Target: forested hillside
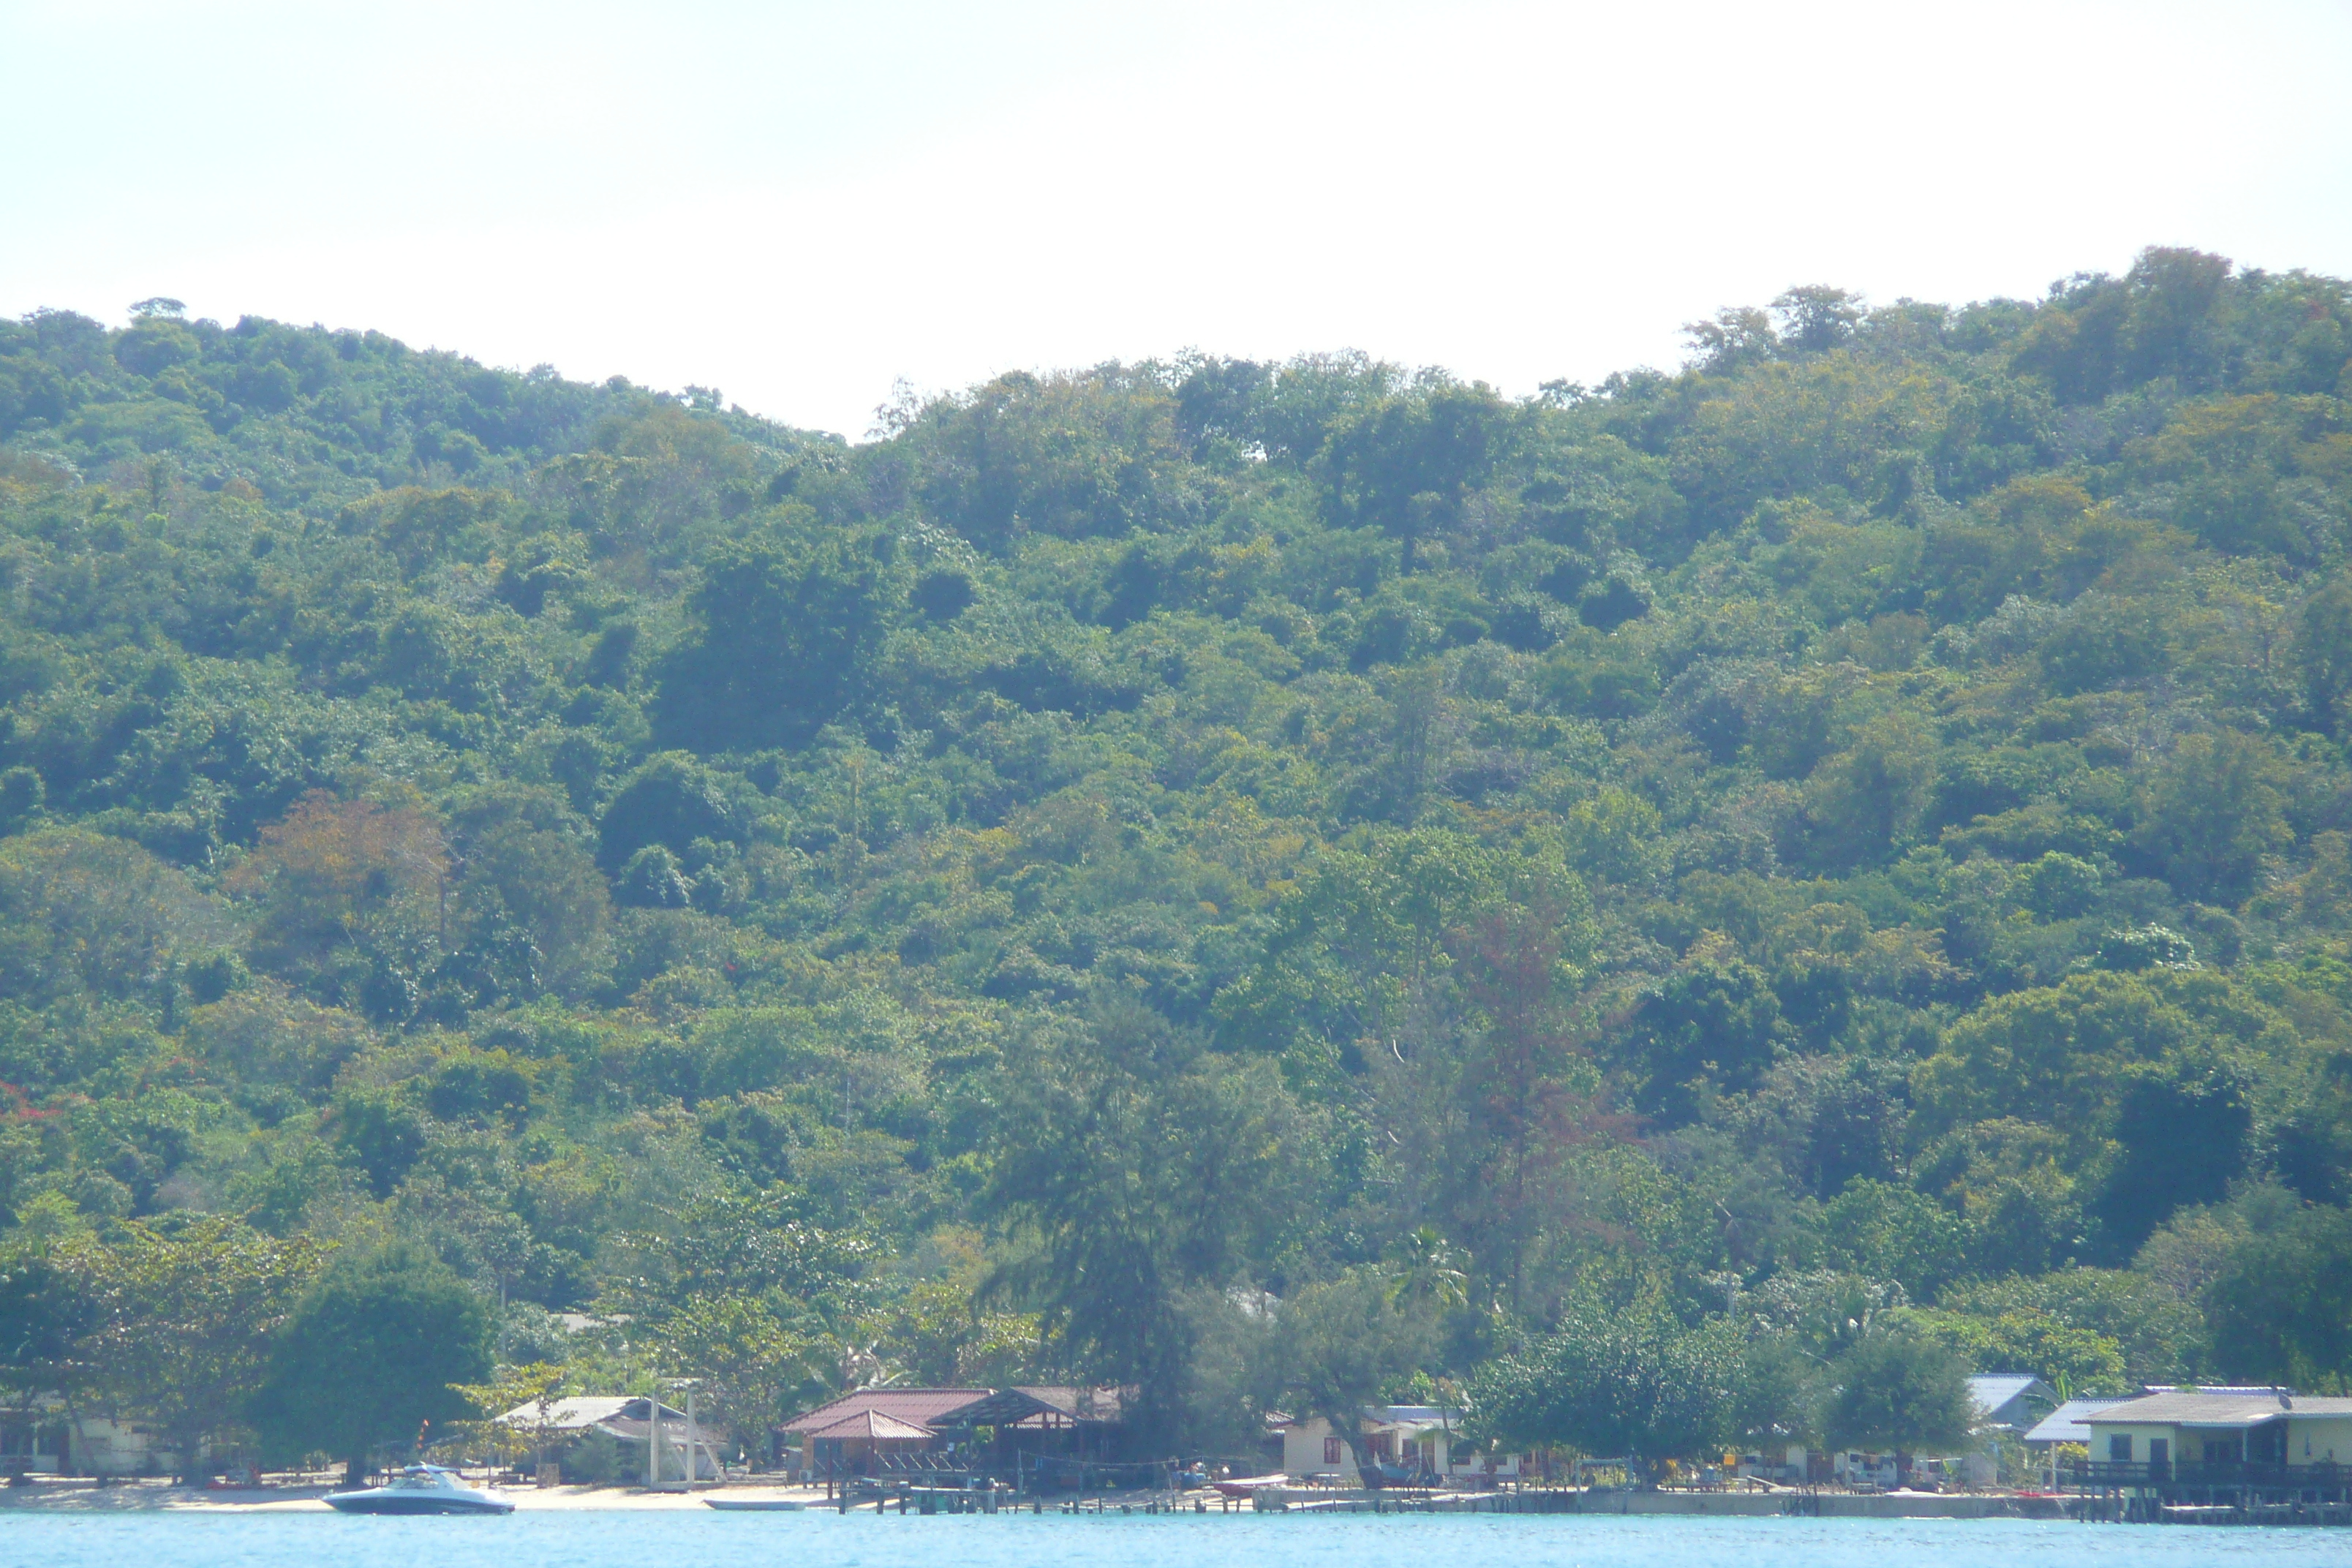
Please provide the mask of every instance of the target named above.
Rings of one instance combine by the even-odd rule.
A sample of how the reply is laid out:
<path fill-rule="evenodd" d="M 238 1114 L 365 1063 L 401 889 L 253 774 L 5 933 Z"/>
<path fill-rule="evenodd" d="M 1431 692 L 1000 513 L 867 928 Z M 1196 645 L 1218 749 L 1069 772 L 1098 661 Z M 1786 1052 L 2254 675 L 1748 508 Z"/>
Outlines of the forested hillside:
<path fill-rule="evenodd" d="M 2152 249 L 2129 272 L 1958 309 L 1805 288 L 1693 327 L 1691 363 L 1527 398 L 1351 355 L 1113 364 L 902 402 L 864 445 L 763 423 L 720 398 L 509 374 L 362 332 L 189 321 L 150 300 L 124 330 L 52 311 L 0 327 L 0 1338 L 9 1380 L 215 1435 L 251 1416 L 280 1324 L 333 1257 L 433 1255 L 482 1294 L 501 1363 L 558 1365 L 579 1390 L 688 1371 L 742 1433 L 844 1380 L 1083 1377 L 1134 1386 L 1136 1420 L 1173 1442 L 1240 1452 L 1257 1413 L 1524 1373 L 1612 1322 L 1682 1345 L 1824 1358 L 1874 1323 L 2085 1390 L 2207 1374 L 2338 1385 L 2352 1365 L 2352 287 Z M 1747 1381 L 1747 1431 L 1802 1423 Z M 553 1310 L 621 1321 L 566 1334 Z"/>

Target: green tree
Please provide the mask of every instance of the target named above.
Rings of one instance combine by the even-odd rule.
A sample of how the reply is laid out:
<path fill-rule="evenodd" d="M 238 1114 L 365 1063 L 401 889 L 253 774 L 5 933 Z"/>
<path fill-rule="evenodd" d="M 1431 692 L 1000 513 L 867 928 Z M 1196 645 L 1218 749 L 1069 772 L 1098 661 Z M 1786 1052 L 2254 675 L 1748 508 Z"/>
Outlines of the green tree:
<path fill-rule="evenodd" d="M 2072 976 L 2058 986 L 2019 991 L 1990 1000 L 1955 1023 L 1937 1051 L 1912 1073 L 1912 1092 L 1929 1131 L 2005 1116 L 2043 1121 L 2083 1136 L 2095 1134 L 2110 1112 L 2116 1074 L 2134 1064 L 2203 1057 L 2211 1047 L 2199 1022 L 2177 1003 L 2178 990 L 2157 983 L 2158 976 L 2095 973 Z"/>
<path fill-rule="evenodd" d="M 1409 1292 L 1398 1292 L 1382 1270 L 1362 1269 L 1296 1289 L 1282 1305 L 1275 1351 L 1284 1384 L 1282 1397 L 1301 1415 L 1325 1417 L 1334 1432 L 1354 1442 L 1363 1411 L 1419 1367 L 1433 1349 L 1434 1319 L 1426 1302 Z"/>
<path fill-rule="evenodd" d="M 1897 1281 L 1906 1289 L 1928 1294 L 1960 1267 L 1965 1231 L 1961 1220 L 1934 1198 L 1903 1185 L 1870 1178 L 1855 1178 L 1822 1209 L 1820 1230 L 1823 1254 L 1831 1263 L 1862 1276 Z"/>
<path fill-rule="evenodd" d="M 2327 733 L 2339 733 L 2346 717 L 2345 703 L 2352 695 L 2352 584 L 2340 580 L 2327 584 L 2307 600 L 2297 616 L 2292 653 L 2311 721 Z"/>
<path fill-rule="evenodd" d="M 1941 1345 L 1970 1366 L 1988 1369 L 2029 1369 L 2081 1394 L 2121 1394 L 2128 1389 L 2121 1347 L 2109 1337 L 2065 1323 L 2043 1311 L 2008 1310 L 1988 1315 L 1913 1308 L 1899 1310 L 1888 1321 Z"/>
<path fill-rule="evenodd" d="M 825 1389 L 841 1342 L 809 1331 L 811 1325 L 792 1326 L 766 1300 L 742 1293 L 697 1296 L 661 1321 L 664 1362 L 700 1380 L 698 1416 L 756 1452 L 772 1426 L 793 1412 L 793 1402 Z"/>
<path fill-rule="evenodd" d="M 1808 781 L 1808 800 L 1817 822 L 1822 859 L 1832 865 L 1866 864 L 1902 846 L 1916 831 L 1927 809 L 1935 775 L 1935 742 L 1931 732 L 1910 712 L 1899 712 L 1868 725 L 1850 750 L 1824 761 Z"/>
<path fill-rule="evenodd" d="M 2235 1380 L 2280 1383 L 2315 1392 L 2341 1394 L 2352 1383 L 2352 1211 L 2320 1205 L 2300 1209 L 2275 1228 L 2244 1235 L 2229 1251 L 2208 1295 L 2216 1355 L 2225 1374 Z"/>
<path fill-rule="evenodd" d="M 2232 731 L 2187 736 L 2179 742 L 2171 758 L 2157 770 L 2143 792 L 2138 842 L 2162 862 L 2168 878 L 2184 896 L 2233 904 L 2250 893 L 2265 858 L 2282 852 L 2293 838 L 2284 818 L 2279 761 L 2267 742 Z"/>
<path fill-rule="evenodd" d="M 1509 413 L 1502 400 L 1483 384 L 1463 384 L 1445 382 L 1417 394 L 1383 400 L 1350 416 L 1331 432 L 1320 456 L 1335 516 L 1350 526 L 1379 526 L 1402 541 L 1403 570 L 1409 574 L 1416 568 L 1416 547 L 1421 539 L 1452 525 L 1471 491 L 1489 478 L 1511 437 Z"/>
<path fill-rule="evenodd" d="M 740 838 L 744 829 L 738 813 L 712 772 L 684 752 L 662 752 L 653 756 L 624 780 L 599 820 L 599 858 L 607 868 L 619 869 L 642 849 L 657 846 L 680 853 L 691 850 L 698 840 L 722 842 Z"/>
<path fill-rule="evenodd" d="M 527 1001 L 542 988 L 575 999 L 592 991 L 608 972 L 612 900 L 586 844 L 586 828 L 552 792 L 508 786 L 478 789 L 451 814 L 450 824 L 457 869 L 456 901 L 467 932 L 455 962 L 480 1002 L 502 996 Z"/>
<path fill-rule="evenodd" d="M 1662 868 L 1664 822 L 1655 806 L 1631 792 L 1612 784 L 1571 806 L 1567 815 L 1567 845 L 1570 861 L 1578 869 L 1608 881 L 1625 884 L 1641 884 Z"/>
<path fill-rule="evenodd" d="M 807 542 L 762 541 L 722 547 L 707 562 L 686 605 L 694 628 L 662 661 L 656 674 L 655 723 L 661 742 L 705 752 L 807 744 L 816 731 L 866 695 L 869 665 L 887 628 L 883 572 L 872 542 L 833 533 Z"/>
<path fill-rule="evenodd" d="M 1862 1337 L 1833 1363 L 1822 1426 L 1832 1445 L 1907 1455 L 1927 1447 L 1956 1451 L 1969 1441 L 1977 1419 L 1967 1384 L 1969 1367 L 1944 1345 L 1891 1327 Z"/>
<path fill-rule="evenodd" d="M 1502 1357 L 1482 1368 L 1471 1390 L 1474 1434 L 1480 1437 L 1568 1447 L 1588 1457 L 1627 1458 L 1646 1474 L 1660 1461 L 1716 1450 L 1739 1433 L 1738 1384 L 1745 1352 L 1736 1330 L 1721 1319 L 1687 1330 L 1651 1301 L 1619 1310 L 1582 1302 L 1565 1314 L 1557 1329 L 1517 1355 Z"/>
<path fill-rule="evenodd" d="M 2177 1208 L 2221 1201 L 2231 1182 L 2244 1173 L 2253 1119 L 2239 1073 L 2225 1063 L 2187 1055 L 2165 1064 L 2138 1066 L 2123 1073 L 2114 1087 L 2113 1138 L 2117 1147 L 2090 1208 L 2103 1227 L 2107 1261 L 2121 1262 Z"/>
<path fill-rule="evenodd" d="M 280 1237 L 257 1233 L 234 1221 L 214 1217 L 169 1234 L 141 1223 L 128 1226 L 106 1247 L 89 1254 L 103 1321 L 84 1342 L 101 1395 L 118 1408 L 155 1420 L 178 1463 L 194 1474 L 204 1444 L 236 1420 L 238 1401 L 258 1381 L 274 1336 L 320 1267 L 320 1250 L 308 1237 Z"/>
<path fill-rule="evenodd" d="M 103 1324 L 104 1305 L 95 1277 L 98 1265 L 88 1240 L 47 1241 L 19 1231 L 0 1238 L 0 1387 L 11 1394 L 14 1407 L 22 1409 L 44 1394 L 61 1393 L 70 1399 L 88 1385 L 92 1371 L 83 1354 L 84 1339 Z"/>
<path fill-rule="evenodd" d="M 465 1423 L 464 1431 L 470 1442 L 505 1460 L 513 1461 L 528 1456 L 543 1465 L 560 1430 L 554 1420 L 554 1407 L 561 1398 L 567 1370 L 558 1363 L 530 1363 L 495 1367 L 489 1383 L 453 1384 L 454 1391 L 484 1415 L 480 1419 Z"/>
<path fill-rule="evenodd" d="M 1693 952 L 1692 959 L 1644 995 L 1632 1016 L 1621 1056 L 1639 1084 L 1634 1103 L 1643 1110 L 1671 1125 L 1690 1121 L 1711 1096 L 1743 1091 L 1753 1087 L 1779 1056 L 1783 1031 L 1779 999 L 1763 973 L 1729 953 L 1720 942 Z"/>
<path fill-rule="evenodd" d="M 1773 300 L 1773 310 L 1782 317 L 1781 341 L 1788 348 L 1801 353 L 1818 353 L 1835 348 L 1846 341 L 1864 314 L 1859 297 L 1847 290 L 1825 285 L 1794 286 Z"/>
<path fill-rule="evenodd" d="M 1731 375 L 1747 367 L 1776 357 L 1780 346 L 1778 331 L 1768 311 L 1753 306 L 1723 309 L 1708 321 L 1687 323 L 1681 329 L 1698 368 L 1710 374 Z"/>
<path fill-rule="evenodd" d="M 1013 1051 L 983 1209 L 1003 1227 L 1011 1249 L 993 1288 L 1042 1312 L 1048 1334 L 1085 1375 L 1138 1388 L 1129 1420 L 1140 1442 L 1156 1446 L 1180 1438 L 1196 1335 L 1188 1296 L 1201 1285 L 1224 1286 L 1248 1267 L 1280 1255 L 1303 1199 L 1304 1158 L 1316 1145 L 1316 1129 L 1269 1069 L 1222 1060 L 1199 1039 L 1126 997 L 1097 997 L 1081 1030 L 1040 1030 Z"/>
<path fill-rule="evenodd" d="M 1380 833 L 1362 846 L 1329 848 L 1273 911 L 1273 928 L 1259 945 L 1254 968 L 1219 993 L 1215 1005 L 1228 1040 L 1245 1048 L 1278 1052 L 1311 1039 L 1344 1053 L 1394 1037 L 1404 1016 L 1442 978 L 1452 959 L 1445 944 L 1448 932 L 1502 900 L 1507 873 L 1497 854 L 1465 835 L 1423 827 L 1404 833 Z"/>
<path fill-rule="evenodd" d="M 133 997 L 152 986 L 160 971 L 227 944 L 231 931 L 217 903 L 200 896 L 184 875 L 133 843 L 73 827 L 61 826 L 0 842 L 0 992 L 29 1003 L 79 989 L 99 997 Z"/>
<path fill-rule="evenodd" d="M 476 1413 L 452 1384 L 482 1383 L 491 1370 L 488 1344 L 489 1312 L 484 1301 L 446 1268 L 410 1247 L 394 1244 L 369 1256 L 339 1259 L 302 1299 L 277 1337 L 250 1409 L 268 1451 L 289 1457 L 320 1452 L 344 1459 L 350 1482 L 361 1480 L 371 1455 L 382 1448 L 414 1444 L 428 1424 L 447 1426 Z"/>
<path fill-rule="evenodd" d="M 2144 1271 L 2073 1268 L 2036 1277 L 1981 1280 L 1948 1288 L 1938 1297 L 1940 1306 L 1980 1319 L 2018 1319 L 2038 1336 L 2053 1322 L 2086 1351 L 2093 1345 L 2113 1344 L 2122 1356 L 2121 1383 L 2126 1388 L 2153 1383 L 2186 1384 L 2204 1375 L 2206 1325 L 2196 1306 Z M 1976 1363 L 2074 1372 L 2077 1389 L 2089 1392 L 2098 1373 L 2085 1361 L 2075 1368 L 2058 1359 L 2042 1362 L 2021 1344 L 2012 1357 L 1989 1355 Z"/>

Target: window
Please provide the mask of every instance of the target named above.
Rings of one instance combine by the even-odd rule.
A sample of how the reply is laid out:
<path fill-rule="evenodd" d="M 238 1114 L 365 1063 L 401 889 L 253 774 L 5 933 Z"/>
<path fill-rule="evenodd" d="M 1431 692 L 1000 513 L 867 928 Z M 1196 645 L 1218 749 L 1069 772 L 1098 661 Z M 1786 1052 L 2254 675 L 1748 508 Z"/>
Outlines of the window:
<path fill-rule="evenodd" d="M 1327 1436 L 1324 1439 L 1323 1463 L 1335 1465 L 1341 1462 L 1342 1441 L 1336 1436 Z"/>
<path fill-rule="evenodd" d="M 2152 1469 L 2161 1469 L 2168 1465 L 2168 1438 L 2151 1438 L 2148 1442 L 2148 1461 Z"/>
<path fill-rule="evenodd" d="M 2115 1435 L 2110 1437 L 2110 1462 L 2129 1463 L 2132 1458 L 2132 1437 L 2128 1435 Z"/>

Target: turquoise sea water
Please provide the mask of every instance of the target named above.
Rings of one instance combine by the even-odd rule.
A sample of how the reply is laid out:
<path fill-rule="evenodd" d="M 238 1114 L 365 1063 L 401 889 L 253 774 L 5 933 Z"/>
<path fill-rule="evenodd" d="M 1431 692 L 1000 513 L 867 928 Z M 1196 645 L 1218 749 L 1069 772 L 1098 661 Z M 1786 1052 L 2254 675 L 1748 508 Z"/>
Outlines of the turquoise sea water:
<path fill-rule="evenodd" d="M 494 1519 L 347 1519 L 321 1511 L 255 1515 L 0 1511 L 0 1563 L 51 1568 L 2104 1568 L 2218 1564 L 2265 1568 L 2352 1564 L 2352 1531 L 2094 1525 L 2012 1521 L 1897 1521 L 1575 1517 L 952 1516 L 553 1511 Z"/>

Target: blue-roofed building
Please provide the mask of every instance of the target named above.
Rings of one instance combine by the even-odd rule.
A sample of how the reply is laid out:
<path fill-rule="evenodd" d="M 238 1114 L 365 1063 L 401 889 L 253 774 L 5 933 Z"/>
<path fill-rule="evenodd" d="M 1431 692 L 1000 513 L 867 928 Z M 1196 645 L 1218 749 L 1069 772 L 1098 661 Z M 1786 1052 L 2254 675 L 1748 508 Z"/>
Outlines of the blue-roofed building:
<path fill-rule="evenodd" d="M 2072 1443 L 2088 1446 L 2093 1438 L 2089 1420 L 2100 1412 L 2140 1397 L 2137 1394 L 2072 1398 L 2058 1405 L 2025 1432 L 2022 1439 L 2045 1472 L 2048 1485 L 2054 1490 L 2058 1484 L 2058 1445 Z"/>
<path fill-rule="evenodd" d="M 2095 1413 L 2140 1396 L 2137 1394 L 2072 1398 L 2058 1405 L 2023 1434 L 2023 1441 L 2033 1447 L 2072 1442 L 2088 1444 L 2093 1435 L 2086 1420 Z"/>
<path fill-rule="evenodd" d="M 2061 1402 L 2055 1390 L 2035 1374 L 2017 1373 L 1998 1373 L 1972 1375 L 1968 1381 L 1970 1396 L 1978 1411 L 1978 1426 L 2021 1435 Z"/>

